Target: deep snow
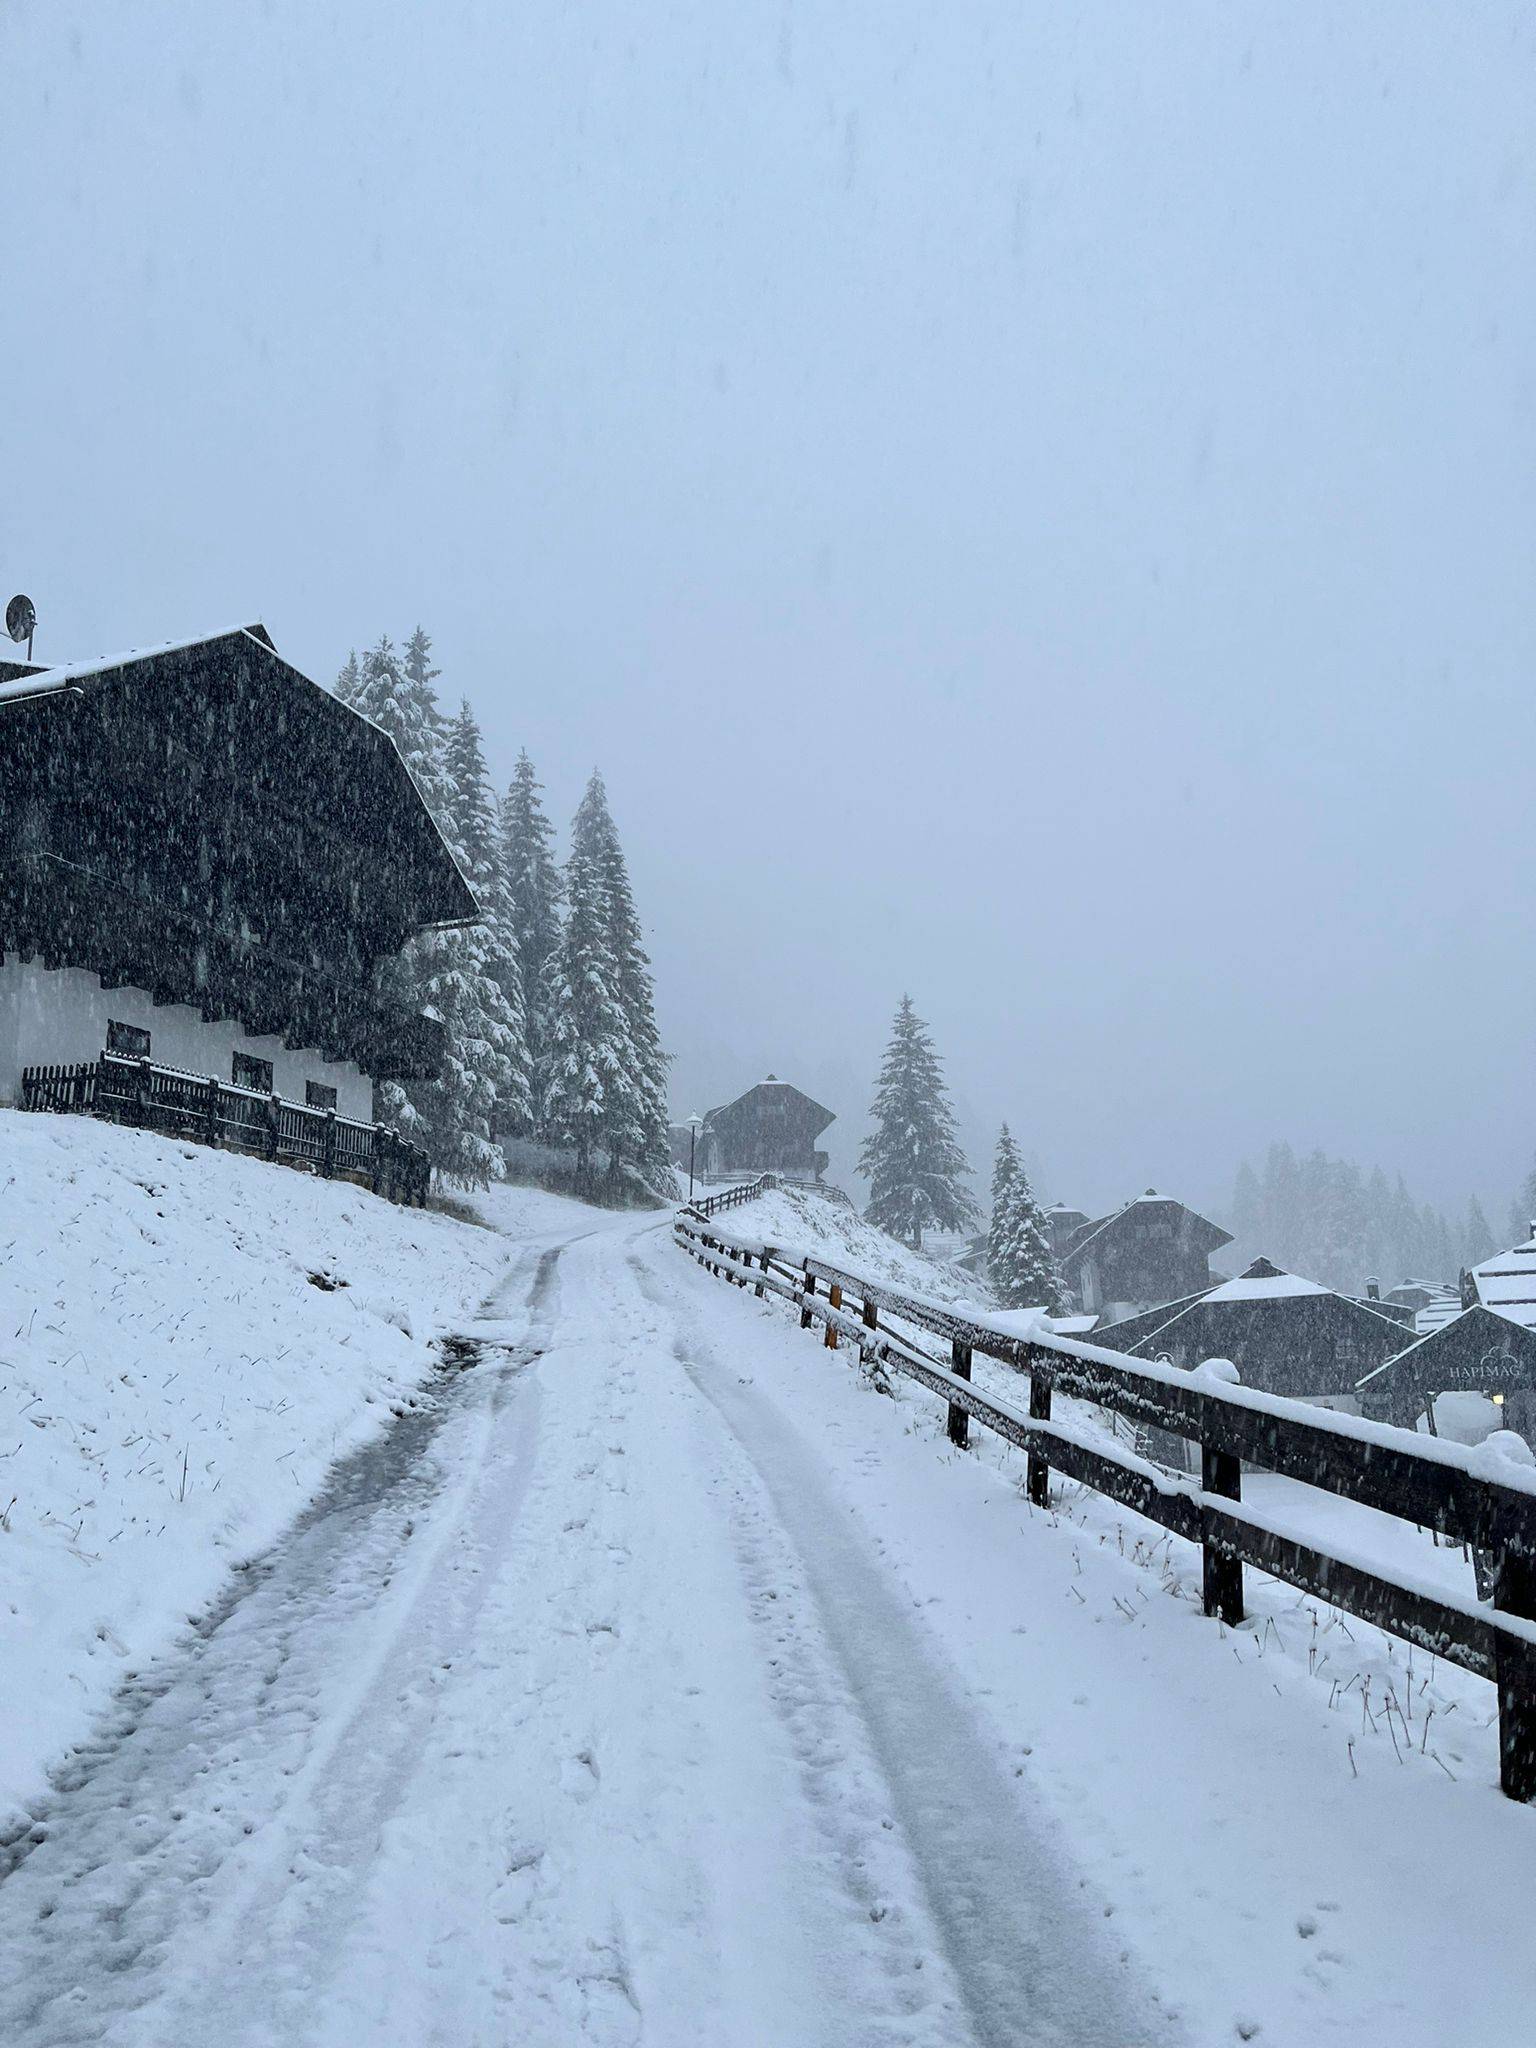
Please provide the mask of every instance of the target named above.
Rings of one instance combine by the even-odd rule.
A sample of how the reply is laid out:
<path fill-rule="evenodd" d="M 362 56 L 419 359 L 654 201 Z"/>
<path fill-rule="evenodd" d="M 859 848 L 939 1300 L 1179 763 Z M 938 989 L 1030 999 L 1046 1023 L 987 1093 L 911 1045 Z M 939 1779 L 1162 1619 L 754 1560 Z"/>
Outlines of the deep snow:
<path fill-rule="evenodd" d="M 361 1190 L 225 1153 L 75 1118 L 0 1111 L 0 1827 L 40 1785 L 47 1762 L 81 1733 L 126 1672 L 215 1595 L 227 1571 L 277 1535 L 300 1511 L 334 1459 L 384 1426 L 438 1362 L 433 1340 L 471 1314 L 511 1255 L 505 1237 L 434 1213 L 398 1208 Z M 586 1212 L 549 1196 L 498 1189 L 498 1216 L 527 1232 Z"/>
<path fill-rule="evenodd" d="M 780 1305 L 722 1285 L 676 1251 L 664 1220 L 608 1217 L 497 1190 L 484 1212 L 510 1233 L 460 1371 L 433 1374 L 418 1403 L 354 1445 L 297 1526 L 258 1558 L 199 1626 L 144 1669 L 66 1766 L 0 1896 L 0 2038 L 24 2048 L 67 2042 L 337 2048 L 406 2043 L 778 2048 L 1141 2043 L 1514 2048 L 1528 2039 L 1536 1963 L 1509 1910 L 1536 1880 L 1536 1815 L 1497 1796 L 1491 1690 L 1250 1574 L 1251 1623 L 1234 1632 L 1200 1616 L 1195 1555 L 1071 1487 L 1042 1515 L 1021 1497 L 1022 1461 L 978 1432 L 972 1454 L 946 1444 L 940 1403 L 910 1385 L 879 1395 L 845 1347 L 829 1353 Z M 263 1180 L 277 1209 L 298 1177 L 248 1163 Z"/>

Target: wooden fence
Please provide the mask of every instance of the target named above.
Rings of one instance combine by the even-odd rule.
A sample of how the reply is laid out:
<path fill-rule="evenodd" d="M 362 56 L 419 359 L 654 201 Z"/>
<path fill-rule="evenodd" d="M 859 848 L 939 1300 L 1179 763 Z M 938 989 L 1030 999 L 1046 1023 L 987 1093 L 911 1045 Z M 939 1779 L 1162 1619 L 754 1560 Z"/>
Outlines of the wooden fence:
<path fill-rule="evenodd" d="M 710 1195 L 697 1197 L 691 1205 L 692 1211 L 707 1218 L 747 1202 L 774 1189 L 789 1188 L 813 1192 L 838 1205 L 850 1208 L 855 1206 L 844 1190 L 818 1181 L 768 1171 L 749 1182 L 735 1183 L 720 1188 Z"/>
<path fill-rule="evenodd" d="M 96 1062 L 25 1068 L 22 1078 L 22 1107 L 28 1110 L 85 1113 L 306 1168 L 325 1178 L 345 1178 L 401 1203 L 424 1204 L 431 1181 L 427 1154 L 383 1126 L 364 1123 L 267 1094 L 122 1055 L 104 1052 Z"/>
<path fill-rule="evenodd" d="M 1487 1476 L 1475 1454 L 1459 1446 L 1232 1385 L 1200 1373 L 1147 1364 L 1071 1338 L 1016 1337 L 884 1283 L 763 1244 L 728 1241 L 696 1207 L 676 1216 L 676 1240 L 710 1272 L 797 1306 L 802 1328 L 822 1324 L 829 1349 L 846 1336 L 867 1359 L 919 1383 L 947 1402 L 949 1438 L 964 1448 L 971 1419 L 1026 1451 L 1028 1498 L 1045 1507 L 1052 1468 L 1202 1547 L 1204 1611 L 1235 1625 L 1244 1616 L 1243 1566 L 1249 1564 L 1495 1683 L 1499 1700 L 1501 1788 L 1513 1799 L 1536 1800 L 1536 1474 L 1510 1463 L 1507 1480 Z M 1274 1472 L 1476 1547 L 1488 1564 L 1493 1607 L 1389 1578 L 1366 1561 L 1299 1541 L 1281 1523 L 1241 1504 L 1243 1465 Z M 1180 1478 L 1052 1413 L 1056 1391 L 1199 1445 L 1201 1480 Z M 970 1380 L 976 1352 L 1028 1376 L 1027 1406 L 975 1390 Z M 948 1340 L 948 1363 L 920 1348 L 913 1331 Z"/>

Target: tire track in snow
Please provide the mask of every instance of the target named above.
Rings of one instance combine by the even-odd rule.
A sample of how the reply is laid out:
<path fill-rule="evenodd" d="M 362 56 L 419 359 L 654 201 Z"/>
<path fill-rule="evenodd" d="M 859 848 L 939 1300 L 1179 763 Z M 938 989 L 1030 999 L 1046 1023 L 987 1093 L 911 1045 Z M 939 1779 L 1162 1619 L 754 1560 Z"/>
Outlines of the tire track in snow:
<path fill-rule="evenodd" d="M 347 1909 L 348 1874 L 378 1828 L 434 1703 L 433 1664 L 470 1627 L 482 1577 L 472 1553 L 496 1540 L 517 1496 L 504 1479 L 476 1497 L 489 1458 L 506 1452 L 504 1414 L 516 1375 L 539 1351 L 555 1291 L 559 1246 L 504 1278 L 486 1309 L 499 1312 L 517 1289 L 524 1293 L 521 1344 L 507 1336 L 518 1317 L 482 1327 L 505 1363 L 440 1381 L 431 1399 L 336 1467 L 328 1486 L 281 1542 L 251 1565 L 185 1644 L 124 1689 L 96 1740 L 68 1762 L 31 1852 L 0 1886 L 0 2038 L 21 2048 L 102 2041 L 153 2045 L 226 2035 L 168 2021 L 160 2001 L 198 1978 L 185 1953 L 192 1948 L 205 1974 L 254 1960 L 259 1939 L 312 1949 L 321 1932 L 320 1896 L 333 1919 Z M 294 1913 L 290 1898 L 301 1836 L 320 1829 L 334 1856 Z M 359 1685 L 338 1651 L 353 1629 L 368 1660 Z M 407 1684 L 390 1680 L 391 1659 L 408 1664 Z M 377 1611 L 393 1607 L 381 1644 Z"/>
<path fill-rule="evenodd" d="M 1171 2022 L 1113 1951 L 1049 1825 L 1031 1821 L 1022 1796 L 941 1669 L 939 1655 L 829 1485 L 815 1453 L 775 1406 L 721 1358 L 698 1308 L 653 1263 L 630 1258 L 645 1296 L 675 1321 L 675 1358 L 718 1418 L 728 1456 L 748 1478 L 732 1487 L 735 1530 L 747 1588 L 758 1614 L 777 1588 L 798 1580 L 809 1597 L 774 1615 L 773 1689 L 803 1764 L 809 1796 L 822 1806 L 848 1893 L 877 1913 L 884 1855 L 869 1852 L 869 1803 L 839 1812 L 851 1789 L 844 1743 L 865 1745 L 887 1793 L 890 1824 L 913 1870 L 931 1937 L 978 2048 L 1134 2048 L 1175 2038 Z"/>

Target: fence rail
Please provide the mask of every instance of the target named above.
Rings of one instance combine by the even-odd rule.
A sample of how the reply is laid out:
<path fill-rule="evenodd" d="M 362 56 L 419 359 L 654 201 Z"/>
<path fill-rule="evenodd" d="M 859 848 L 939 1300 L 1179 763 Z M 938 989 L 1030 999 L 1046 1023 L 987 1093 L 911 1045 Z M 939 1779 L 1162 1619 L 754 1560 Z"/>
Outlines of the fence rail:
<path fill-rule="evenodd" d="M 1172 1368 L 1143 1364 L 1074 1339 L 1015 1336 L 885 1283 L 765 1244 L 728 1240 L 696 1204 L 674 1220 L 677 1242 L 710 1272 L 797 1306 L 802 1328 L 820 1323 L 829 1349 L 846 1337 L 866 1359 L 914 1380 L 947 1402 L 950 1440 L 964 1448 L 972 1419 L 1026 1452 L 1028 1498 L 1045 1507 L 1053 1469 L 1202 1547 L 1204 1612 L 1234 1624 L 1243 1618 L 1243 1566 L 1253 1566 L 1494 1682 L 1498 1692 L 1501 1786 L 1512 1799 L 1536 1801 L 1536 1475 L 1510 1463 L 1508 1480 L 1491 1477 L 1467 1449 Z M 1473 1545 L 1487 1562 L 1493 1606 L 1386 1576 L 1368 1562 L 1297 1539 L 1282 1522 L 1243 1505 L 1240 1482 L 1248 1463 Z M 1103 1442 L 1052 1411 L 1055 1391 L 1199 1445 L 1201 1479 L 1173 1476 L 1121 1445 Z M 1027 1405 L 977 1390 L 970 1382 L 976 1352 L 1028 1377 Z M 924 1349 L 912 1333 L 948 1341 L 948 1363 Z"/>
<path fill-rule="evenodd" d="M 323 1177 L 349 1179 L 400 1203 L 424 1204 L 430 1184 L 430 1165 L 425 1153 L 384 1126 L 368 1124 L 232 1084 L 118 1054 L 104 1053 L 94 1062 L 25 1068 L 22 1078 L 22 1107 L 26 1110 L 85 1113 L 306 1168 Z"/>
<path fill-rule="evenodd" d="M 855 1205 L 844 1190 L 819 1181 L 767 1171 L 750 1181 L 733 1183 L 718 1189 L 713 1194 L 697 1197 L 690 1205 L 693 1211 L 707 1218 L 747 1202 L 774 1189 L 787 1188 L 812 1192 L 841 1206 L 851 1208 Z"/>

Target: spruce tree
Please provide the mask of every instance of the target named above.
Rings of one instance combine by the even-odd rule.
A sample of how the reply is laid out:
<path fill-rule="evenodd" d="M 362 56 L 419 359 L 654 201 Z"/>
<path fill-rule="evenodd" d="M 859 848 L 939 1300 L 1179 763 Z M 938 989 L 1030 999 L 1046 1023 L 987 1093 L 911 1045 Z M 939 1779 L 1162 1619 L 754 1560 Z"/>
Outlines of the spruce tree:
<path fill-rule="evenodd" d="M 1043 1307 L 1052 1315 L 1061 1313 L 1063 1297 L 1062 1280 L 1050 1247 L 1048 1230 L 1014 1140 L 1005 1123 L 999 1137 L 992 1188 L 992 1209 L 986 1249 L 987 1277 L 1003 1308 Z"/>
<path fill-rule="evenodd" d="M 652 979 L 628 872 L 600 774 L 594 771 L 573 823 L 572 847 L 591 860 L 602 896 L 608 950 L 614 973 L 613 989 L 623 1020 L 625 1037 L 632 1052 L 632 1066 L 609 1092 L 604 1137 L 614 1177 L 632 1166 L 642 1183 L 658 1194 L 670 1194 L 675 1185 L 668 1148 L 667 1056 L 662 1050 L 655 1012 Z"/>
<path fill-rule="evenodd" d="M 537 1136 L 545 1137 L 552 1019 L 549 1012 L 548 967 L 561 939 L 560 914 L 564 890 L 552 850 L 553 830 L 543 808 L 538 780 L 525 750 L 519 756 L 500 814 L 501 864 L 504 894 L 521 970 L 526 1034 L 529 1048 L 533 1130 Z"/>
<path fill-rule="evenodd" d="M 337 676 L 332 692 L 344 703 L 351 706 L 356 704 L 362 688 L 362 675 L 357 653 L 353 649 Z"/>
<path fill-rule="evenodd" d="M 627 1094 L 636 1061 L 616 992 L 617 973 L 608 938 L 608 908 L 602 878 L 590 850 L 574 848 L 565 876 L 567 912 L 559 944 L 546 966 L 546 984 L 551 1033 L 546 1100 L 546 1123 L 550 1140 L 574 1151 L 577 1189 L 585 1195 L 594 1191 L 594 1161 L 607 1142 L 616 1120 L 615 1102 Z"/>
<path fill-rule="evenodd" d="M 437 672 L 429 664 L 430 640 L 418 626 L 403 658 L 386 635 L 362 657 L 360 685 L 352 706 L 392 739 L 418 790 L 441 830 L 447 807 L 447 791 L 442 767 L 443 723 L 433 686 Z"/>
<path fill-rule="evenodd" d="M 928 1032 L 904 994 L 897 1013 L 872 1108 L 875 1128 L 861 1150 L 860 1171 L 871 1183 L 867 1219 L 919 1251 L 925 1229 L 956 1231 L 973 1227 L 979 1218 L 976 1204 L 961 1182 L 970 1172 L 959 1144 L 940 1063 Z"/>
<path fill-rule="evenodd" d="M 488 984 L 477 992 L 484 1017 L 477 1036 L 493 1048 L 495 1095 L 492 1129 L 497 1136 L 521 1135 L 530 1128 L 529 1056 L 522 977 L 516 938 L 507 899 L 495 802 L 485 764 L 482 741 L 468 701 L 463 700 L 458 717 L 447 726 L 442 765 L 448 794 L 447 838 L 480 908 L 483 922 L 463 935 L 469 947 L 468 967 Z"/>
<path fill-rule="evenodd" d="M 1528 1242 L 1536 1228 L 1536 1166 L 1524 1179 L 1513 1203 L 1508 1222 L 1509 1242 L 1511 1246 Z"/>

